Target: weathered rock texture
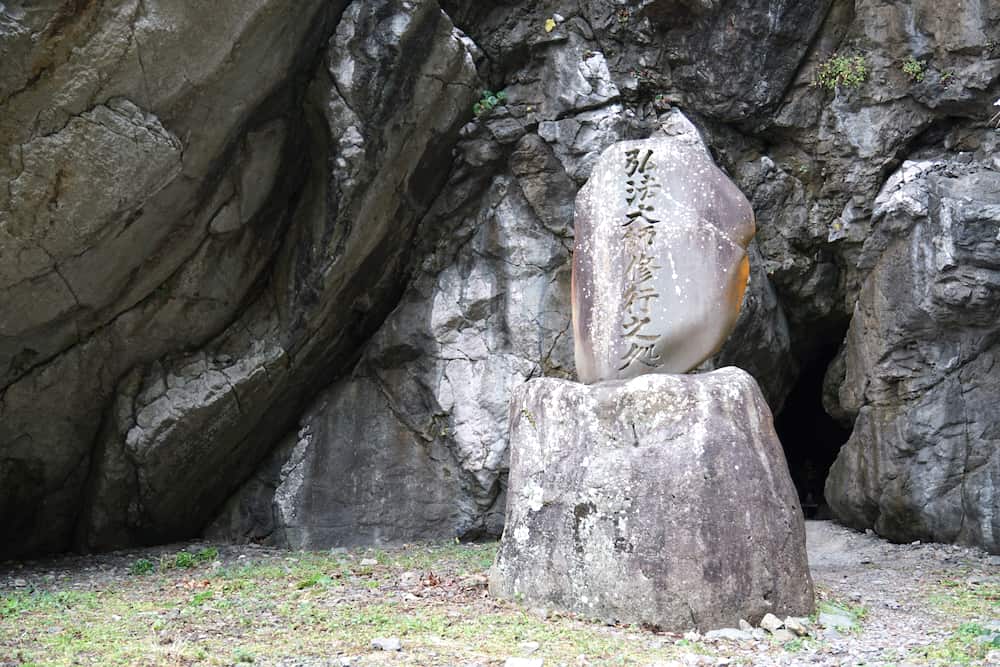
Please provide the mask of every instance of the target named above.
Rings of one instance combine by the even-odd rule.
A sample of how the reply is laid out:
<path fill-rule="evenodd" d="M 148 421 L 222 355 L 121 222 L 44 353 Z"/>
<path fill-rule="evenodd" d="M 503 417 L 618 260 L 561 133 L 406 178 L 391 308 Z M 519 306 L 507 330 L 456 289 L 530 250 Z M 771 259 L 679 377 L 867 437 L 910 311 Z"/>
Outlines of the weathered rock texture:
<path fill-rule="evenodd" d="M 572 305 L 576 371 L 582 383 L 628 378 L 651 372 L 684 373 L 696 367 L 720 349 L 736 324 L 749 278 L 748 245 L 754 233 L 753 213 L 745 197 L 714 163 L 693 126 L 687 134 L 614 144 L 603 152 L 578 196 L 575 210 Z"/>
<path fill-rule="evenodd" d="M 11 537 L 0 549 L 5 555 L 70 548 L 78 520 L 90 522 L 93 508 L 104 514 L 127 514 L 141 523 L 148 502 L 164 508 L 145 521 L 158 536 L 190 533 L 193 515 L 224 497 L 233 480 L 222 480 L 210 469 L 245 454 L 225 433 L 224 418 L 212 434 L 198 417 L 229 403 L 231 426 L 239 415 L 225 369 L 244 374 L 244 369 L 218 362 L 210 378 L 206 352 L 179 364 L 157 361 L 173 351 L 202 347 L 236 318 L 282 243 L 303 174 L 301 79 L 338 8 L 337 3 L 305 2 L 292 8 L 276 2 L 224 2 L 195 7 L 126 1 L 102 3 L 47 3 L 29 8 L 17 2 L 2 10 L 3 87 L 0 91 L 0 178 L 9 184 L 0 195 L 0 288 L 4 293 L 0 327 L 0 516 Z M 123 428 L 113 445 L 100 445 L 115 429 L 130 393 L 148 363 L 154 380 L 134 411 L 158 395 L 183 394 L 155 422 L 141 419 L 126 453 Z M 148 446 L 138 428 L 185 431 L 180 453 Z M 111 496 L 83 502 L 110 465 L 110 474 L 134 485 Z M 253 465 L 251 456 L 233 471 L 238 478 Z"/>
<path fill-rule="evenodd" d="M 556 379 L 536 379 L 515 390 L 510 409 L 511 455 L 506 527 L 490 580 L 491 594 L 604 619 L 648 624 L 675 631 L 736 626 L 741 618 L 757 622 L 767 613 L 804 616 L 813 610 L 813 589 L 806 557 L 804 519 L 768 409 L 753 378 L 736 368 L 727 368 L 700 375 L 649 375 L 588 386 Z"/>
<path fill-rule="evenodd" d="M 171 13 L 153 3 L 121 3 L 119 14 L 102 4 L 97 16 L 34 12 L 25 15 L 58 32 L 61 41 L 77 39 L 98 51 L 122 47 L 109 84 L 102 60 L 69 50 L 47 66 L 40 59 L 34 85 L 4 97 L 4 168 L 14 175 L 4 209 L 8 279 L 3 321 L 7 384 L 0 400 L 0 516 L 24 538 L 5 542 L 5 554 L 83 546 L 102 547 L 164 539 L 197 532 L 294 422 L 304 401 L 357 356 L 357 347 L 384 319 L 405 284 L 405 258 L 417 223 L 446 179 L 452 144 L 474 94 L 474 63 L 460 35 L 435 3 L 354 3 L 340 18 L 337 3 L 221 5 L 208 17 L 181 8 Z M 76 95 L 49 125 L 34 115 L 71 75 Z M 36 291 L 55 279 L 74 303 L 56 308 Z M 108 179 L 87 160 L 67 161 L 87 149 L 135 157 L 135 164 L 94 154 Z M 134 95 L 149 111 L 118 97 L 117 89 L 148 90 L 158 96 Z M 186 40 L 196 31 L 198 44 L 222 44 L 215 52 L 193 52 Z M 398 103 L 414 97 L 425 101 L 419 114 Z M 157 44 L 156 58 L 140 57 L 145 44 Z M 87 107 L 94 96 L 108 104 Z"/>
<path fill-rule="evenodd" d="M 873 231 L 862 250 L 860 264 L 871 267 L 863 284 L 846 341 L 845 376 L 839 391 L 839 409 L 856 416 L 853 434 L 834 465 L 825 490 L 837 517 L 856 527 L 874 526 L 878 533 L 896 540 L 955 541 L 983 545 L 1000 552 L 1000 510 L 996 498 L 1000 490 L 1000 349 L 1000 174 L 990 168 L 1000 141 L 991 131 L 968 135 L 969 152 L 959 160 L 935 153 L 906 163 L 892 175 L 877 198 L 871 220 Z"/>
<path fill-rule="evenodd" d="M 679 107 L 704 135 L 715 159 L 751 201 L 757 217 L 750 286 L 733 336 L 705 368 L 730 363 L 752 371 L 775 410 L 794 388 L 799 367 L 828 363 L 824 350 L 841 343 L 874 260 L 862 261 L 877 194 L 905 159 L 959 160 L 976 149 L 1000 91 L 1000 5 L 970 0 L 646 1 L 632 3 L 440 0 L 166 3 L 161 0 L 5 1 L 0 9 L 0 524 L 0 556 L 166 540 L 198 533 L 215 517 L 229 536 L 301 543 L 338 539 L 324 529 L 322 494 L 291 493 L 300 472 L 307 488 L 337 489 L 345 478 L 359 481 L 359 494 L 344 502 L 368 523 L 378 496 L 393 490 L 382 540 L 403 529 L 401 515 L 437 533 L 498 531 L 506 472 L 506 392 L 529 377 L 573 374 L 568 303 L 573 200 L 606 146 L 671 130 Z M 964 456 L 966 411 L 934 438 L 906 440 L 962 488 L 967 517 L 995 515 L 1000 495 L 985 493 L 984 468 Z M 871 75 L 860 87 L 831 90 L 809 85 L 818 66 L 835 52 L 864 55 Z M 355 428 L 343 413 L 364 417 L 365 444 L 354 465 L 327 465 L 353 442 L 307 434 L 346 433 Z M 851 479 L 874 479 L 875 438 L 860 428 L 849 451 L 862 453 Z M 948 324 L 934 318 L 909 333 L 914 340 L 948 339 L 946 329 L 982 327 L 958 315 Z M 476 120 L 470 111 L 481 87 L 507 90 L 507 104 Z M 426 505 L 416 487 L 393 488 L 405 469 L 424 484 L 454 474 Z M 988 395 L 989 376 L 971 361 L 961 378 Z M 851 426 L 860 401 L 827 401 L 842 423 Z M 908 493 L 956 496 L 915 475 Z M 911 55 L 926 64 L 923 79 L 914 82 L 900 67 Z M 984 151 L 974 160 L 983 174 L 999 168 Z M 960 539 L 990 544 L 984 531 L 964 530 Z M 932 383 L 939 372 L 921 363 L 912 372 Z M 980 205 L 974 197 L 952 199 L 959 212 Z M 357 522 L 337 535 L 375 535 Z M 830 374 L 828 400 L 840 394 L 840 375 Z M 444 512 L 436 503 L 447 496 L 457 504 Z M 784 445 L 808 450 L 812 438 Z M 919 506 L 905 521 L 924 521 Z"/>

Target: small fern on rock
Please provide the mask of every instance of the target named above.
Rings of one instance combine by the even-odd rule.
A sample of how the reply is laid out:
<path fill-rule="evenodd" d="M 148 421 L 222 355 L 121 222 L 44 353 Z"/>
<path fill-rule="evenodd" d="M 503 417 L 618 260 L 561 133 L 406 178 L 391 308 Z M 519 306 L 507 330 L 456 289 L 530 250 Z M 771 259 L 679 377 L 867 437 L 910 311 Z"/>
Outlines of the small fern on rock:
<path fill-rule="evenodd" d="M 926 69 L 926 64 L 911 56 L 907 60 L 903 62 L 902 71 L 909 76 L 912 81 L 916 82 L 920 82 L 924 80 Z"/>
<path fill-rule="evenodd" d="M 495 92 L 488 90 L 483 90 L 480 100 L 473 105 L 473 111 L 476 116 L 480 117 L 491 111 L 496 107 L 501 105 L 506 102 L 507 96 L 504 91 Z"/>
<path fill-rule="evenodd" d="M 835 53 L 826 61 L 819 65 L 813 81 L 813 86 L 820 86 L 832 91 L 840 87 L 856 88 L 860 86 L 867 80 L 869 73 L 868 67 L 865 57 L 860 55 L 850 56 L 843 56 Z"/>

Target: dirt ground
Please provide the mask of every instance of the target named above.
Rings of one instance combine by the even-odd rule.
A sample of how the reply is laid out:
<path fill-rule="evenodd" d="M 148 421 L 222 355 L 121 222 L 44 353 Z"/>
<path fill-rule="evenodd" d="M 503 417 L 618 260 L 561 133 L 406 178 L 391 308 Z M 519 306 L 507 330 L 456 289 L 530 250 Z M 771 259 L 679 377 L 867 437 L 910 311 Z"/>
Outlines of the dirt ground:
<path fill-rule="evenodd" d="M 91 556 L 75 556 L 0 565 L 0 665 L 265 665 L 277 667 L 334 667 L 380 665 L 514 665 L 521 667 L 568 665 L 657 665 L 663 667 L 745 665 L 1000 665 L 1000 557 L 964 547 L 929 544 L 896 545 L 825 522 L 807 522 L 809 555 L 820 610 L 849 616 L 849 627 L 824 627 L 815 616 L 807 622 L 808 635 L 784 640 L 762 631 L 738 640 L 714 640 L 697 633 L 666 633 L 626 626 L 610 626 L 543 609 L 526 609 L 488 597 L 485 579 L 497 545 L 444 543 L 373 549 L 290 552 L 254 546 L 228 546 L 197 542 Z"/>

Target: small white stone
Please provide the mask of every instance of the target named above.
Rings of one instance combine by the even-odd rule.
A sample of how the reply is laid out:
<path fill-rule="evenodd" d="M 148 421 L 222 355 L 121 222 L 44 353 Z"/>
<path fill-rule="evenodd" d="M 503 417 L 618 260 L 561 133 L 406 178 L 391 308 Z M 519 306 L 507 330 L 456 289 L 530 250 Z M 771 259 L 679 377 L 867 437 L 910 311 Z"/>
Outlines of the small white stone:
<path fill-rule="evenodd" d="M 396 637 L 389 637 L 387 638 L 376 638 L 372 640 L 371 645 L 373 649 L 384 651 L 402 651 L 402 645 L 400 639 Z"/>
<path fill-rule="evenodd" d="M 806 619 L 793 617 L 787 617 L 784 622 L 784 627 L 800 636 L 808 636 L 809 632 Z"/>
<path fill-rule="evenodd" d="M 772 633 L 774 633 L 785 625 L 783 623 L 778 617 L 770 613 L 766 613 L 760 623 L 760 627 Z"/>

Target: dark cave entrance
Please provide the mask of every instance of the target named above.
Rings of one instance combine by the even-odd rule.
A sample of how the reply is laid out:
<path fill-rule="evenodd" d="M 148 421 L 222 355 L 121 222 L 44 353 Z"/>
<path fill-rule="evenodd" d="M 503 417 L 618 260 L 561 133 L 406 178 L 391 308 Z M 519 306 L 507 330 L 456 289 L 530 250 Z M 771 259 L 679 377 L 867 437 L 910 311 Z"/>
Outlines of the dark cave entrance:
<path fill-rule="evenodd" d="M 800 375 L 775 422 L 776 430 L 781 441 L 791 474 L 806 518 L 828 518 L 829 513 L 824 496 L 824 484 L 829 471 L 840 449 L 850 436 L 851 430 L 842 426 L 825 411 L 822 402 L 824 374 L 839 349 L 839 342 L 821 346 L 802 366 Z"/>

